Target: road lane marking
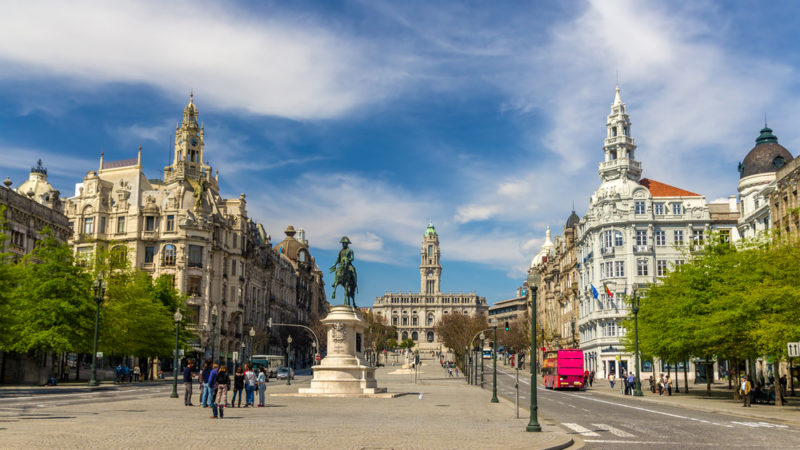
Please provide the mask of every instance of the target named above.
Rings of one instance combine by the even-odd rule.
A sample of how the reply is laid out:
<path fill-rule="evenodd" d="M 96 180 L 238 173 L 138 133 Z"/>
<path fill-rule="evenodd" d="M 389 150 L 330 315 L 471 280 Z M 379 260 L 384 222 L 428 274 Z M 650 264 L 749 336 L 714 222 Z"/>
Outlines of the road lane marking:
<path fill-rule="evenodd" d="M 637 441 L 615 440 L 597 440 L 583 439 L 584 442 L 597 443 L 606 443 L 629 444 L 674 444 L 674 442 L 658 441 Z"/>
<path fill-rule="evenodd" d="M 625 431 L 610 426 L 606 424 L 591 424 L 592 426 L 603 429 L 602 431 L 606 430 L 618 437 L 635 437 L 634 435 Z"/>
<path fill-rule="evenodd" d="M 575 423 L 561 423 L 565 426 L 579 434 L 583 436 L 600 436 L 599 434 L 588 429 L 582 426 Z"/>

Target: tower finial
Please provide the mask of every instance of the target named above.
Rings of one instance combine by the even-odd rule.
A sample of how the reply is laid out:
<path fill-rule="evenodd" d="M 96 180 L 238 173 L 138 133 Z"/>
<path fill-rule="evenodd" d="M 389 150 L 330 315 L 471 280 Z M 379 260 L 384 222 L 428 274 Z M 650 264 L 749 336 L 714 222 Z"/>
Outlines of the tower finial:
<path fill-rule="evenodd" d="M 137 161 L 137 165 L 141 166 L 142 154 L 142 148 L 141 144 L 139 144 L 138 151 Z"/>
<path fill-rule="evenodd" d="M 767 115 L 766 111 L 764 114 L 765 126 L 765 128 L 768 128 Z"/>

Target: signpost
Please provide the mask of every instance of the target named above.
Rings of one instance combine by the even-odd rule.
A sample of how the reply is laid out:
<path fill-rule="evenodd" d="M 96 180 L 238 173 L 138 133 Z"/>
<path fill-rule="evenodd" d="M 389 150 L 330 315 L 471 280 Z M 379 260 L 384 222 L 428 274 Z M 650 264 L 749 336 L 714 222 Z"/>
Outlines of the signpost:
<path fill-rule="evenodd" d="M 787 345 L 788 353 L 788 357 L 792 358 L 793 357 L 800 357 L 800 342 L 788 342 Z"/>

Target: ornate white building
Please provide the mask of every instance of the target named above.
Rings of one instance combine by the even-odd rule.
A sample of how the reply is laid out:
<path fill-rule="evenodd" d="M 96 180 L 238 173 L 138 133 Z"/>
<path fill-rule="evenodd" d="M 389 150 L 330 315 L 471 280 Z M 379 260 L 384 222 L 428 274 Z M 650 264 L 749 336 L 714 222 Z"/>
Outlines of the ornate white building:
<path fill-rule="evenodd" d="M 633 355 L 625 352 L 620 338 L 626 333 L 620 322 L 630 314 L 621 297 L 631 294 L 634 286 L 641 287 L 656 281 L 674 266 L 683 262 L 682 249 L 694 241 L 701 241 L 708 232 L 710 224 L 710 213 L 703 196 L 653 180 L 641 179 L 642 165 L 635 157 L 636 147 L 630 133 L 631 123 L 618 87 L 607 123 L 607 136 L 604 143 L 604 159 L 599 165 L 600 185 L 591 197 L 589 209 L 577 226 L 578 289 L 579 301 L 578 328 L 580 335 L 580 346 L 584 350 L 586 367 L 595 371 L 600 378 L 634 369 Z M 644 360 L 642 376 L 645 380 L 653 371 L 652 362 Z M 659 366 L 655 368 L 656 374 L 663 369 Z"/>
<path fill-rule="evenodd" d="M 474 315 L 485 314 L 488 309 L 486 299 L 473 292 L 468 293 L 456 292 L 441 293 L 441 279 L 442 267 L 440 261 L 440 251 L 438 234 L 433 224 L 429 224 L 423 237 L 420 255 L 420 292 L 396 293 L 387 292 L 383 297 L 377 297 L 372 308 L 375 315 L 385 323 L 398 327 L 398 341 L 410 338 L 417 342 L 417 349 L 425 351 L 446 351 L 434 328 L 444 315 L 457 313 Z"/>
<path fill-rule="evenodd" d="M 194 350 L 202 356 L 230 363 L 234 352 L 281 353 L 285 345 L 278 339 L 279 331 L 266 329 L 267 318 L 273 316 L 276 321 L 308 324 L 312 317 L 323 314 L 327 309 L 321 273 L 308 253 L 308 243 L 297 244 L 289 230 L 279 252 L 274 249 L 263 226 L 252 221 L 247 214 L 245 193 L 236 198 L 222 198 L 219 186 L 219 172 L 212 176 L 212 168 L 204 158 L 204 127 L 198 123 L 197 109 L 191 97 L 176 128 L 172 165 L 164 167 L 164 179 L 148 179 L 143 172 L 141 146 L 137 158 L 108 162 L 101 153 L 99 170 L 89 172 L 77 186 L 75 196 L 66 201 L 66 212 L 72 227 L 71 242 L 79 260 L 88 261 L 100 245 L 126 256 L 134 267 L 149 272 L 154 276 L 167 275 L 173 278 L 174 286 L 187 294 L 193 328 L 199 339 L 194 344 Z M 304 342 L 295 343 L 296 350 L 302 350 Z M 252 340 L 248 334 L 251 328 L 257 333 Z"/>
<path fill-rule="evenodd" d="M 771 228 L 769 196 L 776 188 L 776 172 L 785 166 L 793 159 L 789 151 L 779 144 L 771 129 L 765 125 L 756 141 L 756 145 L 750 150 L 744 159 L 739 165 L 740 179 L 738 186 L 740 215 L 738 221 L 739 234 L 744 238 L 753 238 Z"/>

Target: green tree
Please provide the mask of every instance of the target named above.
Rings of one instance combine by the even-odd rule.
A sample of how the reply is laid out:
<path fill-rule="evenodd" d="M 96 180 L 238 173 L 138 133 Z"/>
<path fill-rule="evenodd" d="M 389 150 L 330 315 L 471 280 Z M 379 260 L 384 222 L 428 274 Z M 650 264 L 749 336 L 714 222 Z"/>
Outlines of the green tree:
<path fill-rule="evenodd" d="M 17 279 L 19 272 L 14 262 L 13 257 L 10 252 L 0 252 L 0 329 L 10 331 L 13 323 L 13 290 L 17 283 Z M 4 249 L 8 239 L 5 215 L 5 206 L 0 205 L 0 249 Z M 0 334 L 0 350 L 9 350 L 9 344 L 16 340 L 10 332 Z"/>
<path fill-rule="evenodd" d="M 17 283 L 11 294 L 9 334 L 12 340 L 7 346 L 8 350 L 20 352 L 91 352 L 94 324 L 95 303 L 92 298 L 92 280 L 82 268 L 75 265 L 70 247 L 65 243 L 58 241 L 50 229 L 46 227 L 42 232 L 42 238 L 32 252 L 25 256 L 17 267 Z"/>
<path fill-rule="evenodd" d="M 481 315 L 475 316 L 465 314 L 453 313 L 444 316 L 435 327 L 436 333 L 441 337 L 444 344 L 453 351 L 456 359 L 456 363 L 463 369 L 465 367 L 466 355 L 466 350 L 472 343 L 471 341 L 478 332 L 489 327 L 486 317 Z"/>
<path fill-rule="evenodd" d="M 416 344 L 416 343 L 413 339 L 409 338 L 403 340 L 399 345 L 400 348 L 405 349 L 409 349 L 413 348 Z"/>

